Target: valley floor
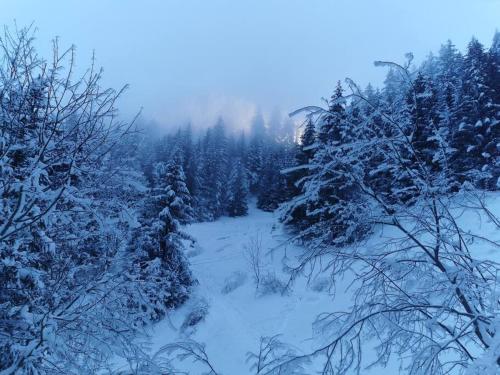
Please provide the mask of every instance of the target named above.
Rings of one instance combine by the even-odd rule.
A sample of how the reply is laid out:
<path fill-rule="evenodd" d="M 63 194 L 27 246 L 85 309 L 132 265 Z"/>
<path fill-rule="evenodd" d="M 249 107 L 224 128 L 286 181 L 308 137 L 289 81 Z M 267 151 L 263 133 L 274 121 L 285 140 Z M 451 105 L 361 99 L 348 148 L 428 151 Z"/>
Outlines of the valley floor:
<path fill-rule="evenodd" d="M 280 335 L 280 341 L 293 345 L 299 351 L 308 353 L 321 345 L 321 337 L 313 332 L 313 323 L 318 314 L 346 309 L 350 306 L 351 292 L 346 288 L 351 280 L 348 275 L 337 285 L 334 297 L 329 289 L 329 281 L 326 275 L 308 279 L 304 276 L 295 281 L 290 292 L 284 295 L 263 285 L 256 288 L 247 250 L 257 243 L 261 243 L 262 275 L 268 275 L 278 286 L 287 282 L 289 276 L 284 269 L 284 263 L 293 262 L 304 249 L 289 242 L 290 234 L 286 233 L 275 214 L 258 210 L 253 202 L 249 208 L 248 216 L 236 218 L 224 217 L 214 222 L 193 224 L 184 228 L 197 242 L 187 250 L 193 273 L 199 283 L 196 288 L 191 299 L 181 308 L 173 312 L 169 317 L 153 327 L 152 340 L 152 349 L 157 350 L 170 343 L 190 339 L 205 344 L 208 357 L 219 375 L 251 375 L 255 374 L 247 360 L 248 352 L 258 352 L 260 337 Z M 460 225 L 473 230 L 492 240 L 500 241 L 499 231 L 488 219 L 466 209 L 456 212 Z M 487 241 L 473 244 L 475 256 L 499 261 L 498 249 Z M 364 246 L 373 246 L 388 238 L 395 238 L 396 234 L 384 228 L 370 237 Z M 391 363 L 389 367 L 384 369 L 376 367 L 361 373 L 374 375 L 400 374 L 397 363 Z M 207 373 L 187 358 L 179 367 L 187 373 L 194 375 Z M 496 216 L 500 214 L 500 196 L 496 193 L 488 196 L 488 206 Z M 374 359 L 372 346 L 368 340 L 365 345 L 363 362 L 367 364 Z M 319 362 L 305 372 L 313 374 L 320 369 Z M 196 325 L 189 325 L 188 321 L 195 322 L 199 320 Z"/>
<path fill-rule="evenodd" d="M 252 203 L 248 216 L 237 218 L 222 218 L 214 222 L 191 224 L 184 229 L 198 241 L 188 252 L 194 275 L 199 282 L 193 296 L 187 304 L 153 328 L 153 349 L 157 350 L 164 345 L 189 338 L 206 344 L 206 351 L 214 367 L 220 374 L 229 375 L 255 374 L 250 369 L 252 363 L 247 363 L 247 352 L 256 352 L 259 347 L 260 337 L 281 334 L 280 340 L 294 345 L 298 350 L 309 352 L 319 344 L 313 336 L 312 323 L 318 314 L 349 306 L 349 295 L 343 294 L 344 288 L 338 288 L 335 298 L 328 292 L 328 278 L 315 278 L 308 283 L 305 277 L 296 281 L 288 294 L 273 293 L 261 286 L 260 291 L 256 289 L 248 257 L 248 248 L 257 241 L 261 243 L 264 256 L 262 275 L 267 274 L 286 284 L 289 275 L 283 270 L 283 259 L 293 260 L 303 249 L 288 242 L 290 235 L 286 234 L 274 214 L 259 210 Z M 182 369 L 193 375 L 201 373 L 199 368 L 188 359 L 181 364 Z M 194 317 L 206 310 L 204 319 L 194 326 L 187 326 L 186 321 L 188 316 Z M 365 374 L 383 373 L 378 369 Z M 398 373 L 395 367 L 391 373 Z"/>

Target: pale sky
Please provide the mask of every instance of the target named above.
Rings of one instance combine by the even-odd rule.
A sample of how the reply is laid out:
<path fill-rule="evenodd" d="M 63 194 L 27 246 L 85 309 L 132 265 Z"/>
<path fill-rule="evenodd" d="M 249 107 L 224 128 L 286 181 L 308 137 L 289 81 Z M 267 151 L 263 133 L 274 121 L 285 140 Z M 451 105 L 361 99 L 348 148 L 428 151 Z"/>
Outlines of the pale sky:
<path fill-rule="evenodd" d="M 105 68 L 105 85 L 116 87 L 128 83 L 131 87 L 120 103 L 121 112 L 128 116 L 142 108 L 144 116 L 167 126 L 176 126 L 190 118 L 197 126 L 213 122 L 219 114 L 235 126 L 246 125 L 258 107 L 265 113 L 277 108 L 289 112 L 302 106 L 321 104 L 320 98 L 331 95 L 337 80 L 350 77 L 364 86 L 369 82 L 380 85 L 385 74 L 384 69 L 373 67 L 373 61 L 379 59 L 401 61 L 406 52 L 414 52 L 417 61 L 422 59 L 431 51 L 437 51 L 441 43 L 450 38 L 462 51 L 473 34 L 485 45 L 490 44 L 495 29 L 500 28 L 500 0 L 235 0 L 49 0 L 0 0 L 0 23 L 12 26 L 15 20 L 20 27 L 34 23 L 38 30 L 37 43 L 41 52 L 46 55 L 52 38 L 59 35 L 62 46 L 76 45 L 78 66 L 87 66 L 91 52 L 95 50 L 98 63 Z"/>

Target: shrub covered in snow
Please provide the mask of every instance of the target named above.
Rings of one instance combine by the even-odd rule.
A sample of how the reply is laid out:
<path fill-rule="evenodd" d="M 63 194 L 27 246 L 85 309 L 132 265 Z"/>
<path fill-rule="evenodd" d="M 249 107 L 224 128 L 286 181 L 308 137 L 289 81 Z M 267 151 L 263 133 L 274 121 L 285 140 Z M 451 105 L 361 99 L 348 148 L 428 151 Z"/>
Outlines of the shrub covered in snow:
<path fill-rule="evenodd" d="M 204 299 L 200 299 L 196 301 L 192 307 L 191 307 L 190 311 L 186 316 L 180 328 L 181 332 L 185 332 L 189 335 L 194 329 L 194 327 L 204 320 L 207 315 L 209 310 L 209 306 L 208 302 Z"/>
<path fill-rule="evenodd" d="M 280 294 L 282 295 L 288 293 L 288 287 L 287 282 L 282 280 L 273 272 L 267 272 L 262 275 L 259 285 L 258 290 L 257 288 L 258 295 L 262 296 L 274 294 Z"/>

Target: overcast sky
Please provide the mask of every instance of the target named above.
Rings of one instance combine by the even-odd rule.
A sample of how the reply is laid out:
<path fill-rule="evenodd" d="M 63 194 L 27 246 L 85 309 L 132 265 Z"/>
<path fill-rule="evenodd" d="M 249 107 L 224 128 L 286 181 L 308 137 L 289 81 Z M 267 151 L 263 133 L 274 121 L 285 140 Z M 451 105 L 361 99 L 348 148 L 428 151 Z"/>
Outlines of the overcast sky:
<path fill-rule="evenodd" d="M 432 50 L 437 51 L 441 43 L 450 38 L 462 51 L 473 34 L 485 44 L 489 45 L 495 29 L 500 27 L 500 0 L 223 0 L 84 0 L 0 0 L 0 22 L 12 26 L 14 19 L 20 26 L 34 23 L 38 29 L 37 42 L 44 53 L 48 50 L 50 39 L 58 35 L 63 45 L 75 44 L 78 49 L 78 65 L 85 66 L 93 49 L 97 53 L 98 63 L 105 68 L 105 84 L 115 87 L 128 83 L 131 87 L 119 105 L 123 113 L 129 115 L 143 106 L 144 116 L 166 125 L 177 124 L 190 118 L 197 124 L 214 121 L 215 116 L 222 115 L 231 123 L 247 124 L 257 107 L 268 113 L 276 107 L 288 112 L 301 106 L 320 103 L 321 97 L 329 96 L 337 80 L 349 76 L 363 85 L 369 82 L 381 84 L 385 70 L 373 67 L 373 61 L 379 59 L 401 61 L 405 53 L 411 51 L 419 61 Z"/>

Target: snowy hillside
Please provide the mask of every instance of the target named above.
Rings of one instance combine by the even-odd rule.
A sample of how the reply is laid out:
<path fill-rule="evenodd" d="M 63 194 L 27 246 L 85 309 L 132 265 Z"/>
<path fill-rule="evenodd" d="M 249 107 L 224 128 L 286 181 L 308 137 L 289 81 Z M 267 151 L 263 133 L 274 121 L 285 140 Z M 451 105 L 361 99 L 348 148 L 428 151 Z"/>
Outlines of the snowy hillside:
<path fill-rule="evenodd" d="M 214 222 L 192 224 L 186 227 L 187 232 L 197 240 L 197 244 L 188 251 L 193 272 L 199 283 L 194 295 L 186 305 L 172 313 L 170 317 L 154 327 L 153 338 L 153 350 L 176 341 L 182 341 L 188 338 L 206 344 L 206 351 L 214 368 L 223 375 L 254 374 L 250 369 L 252 363 L 247 363 L 247 353 L 258 351 L 260 337 L 281 334 L 280 340 L 294 345 L 304 352 L 311 352 L 319 342 L 313 339 L 312 323 L 318 314 L 340 309 L 349 305 L 349 293 L 345 294 L 344 286 L 338 285 L 335 301 L 329 290 L 329 281 L 327 276 L 315 277 L 308 285 L 305 277 L 295 282 L 291 290 L 283 295 L 277 290 L 268 292 L 263 285 L 257 291 L 247 250 L 255 240 L 261 241 L 264 256 L 262 274 L 272 274 L 285 285 L 289 276 L 283 269 L 283 257 L 293 260 L 303 249 L 288 243 L 289 235 L 285 233 L 275 214 L 259 210 L 251 203 L 248 216 L 236 218 L 222 218 Z M 207 316 L 193 327 L 185 327 L 186 318 L 206 309 Z M 188 359 L 178 366 L 192 375 L 197 374 L 202 369 Z M 365 373 L 373 374 L 382 373 L 379 368 Z"/>
<path fill-rule="evenodd" d="M 200 285 L 187 305 L 171 315 L 171 322 L 165 321 L 156 326 L 154 341 L 157 348 L 176 340 L 182 340 L 188 337 L 206 344 L 208 354 L 215 367 L 223 374 L 243 374 L 250 373 L 246 361 L 247 352 L 257 350 L 260 337 L 283 334 L 283 341 L 301 344 L 307 350 L 312 346 L 306 341 L 311 337 L 311 323 L 317 312 L 331 308 L 331 301 L 326 291 L 317 291 L 327 284 L 319 280 L 310 288 L 300 285 L 287 295 L 282 295 L 277 291 L 269 294 L 256 288 L 247 253 L 252 241 L 259 240 L 262 244 L 262 251 L 267 253 L 264 259 L 262 273 L 273 274 L 285 284 L 288 276 L 282 272 L 282 257 L 286 254 L 293 258 L 301 249 L 288 245 L 282 245 L 287 238 L 274 215 L 257 209 L 251 204 L 248 216 L 237 218 L 222 218 L 215 222 L 193 224 L 187 227 L 187 232 L 197 239 L 197 246 L 189 252 L 192 270 Z M 208 313 L 204 320 L 193 328 L 183 329 L 182 325 L 187 315 L 206 304 Z M 186 363 L 183 368 L 193 369 Z"/>

